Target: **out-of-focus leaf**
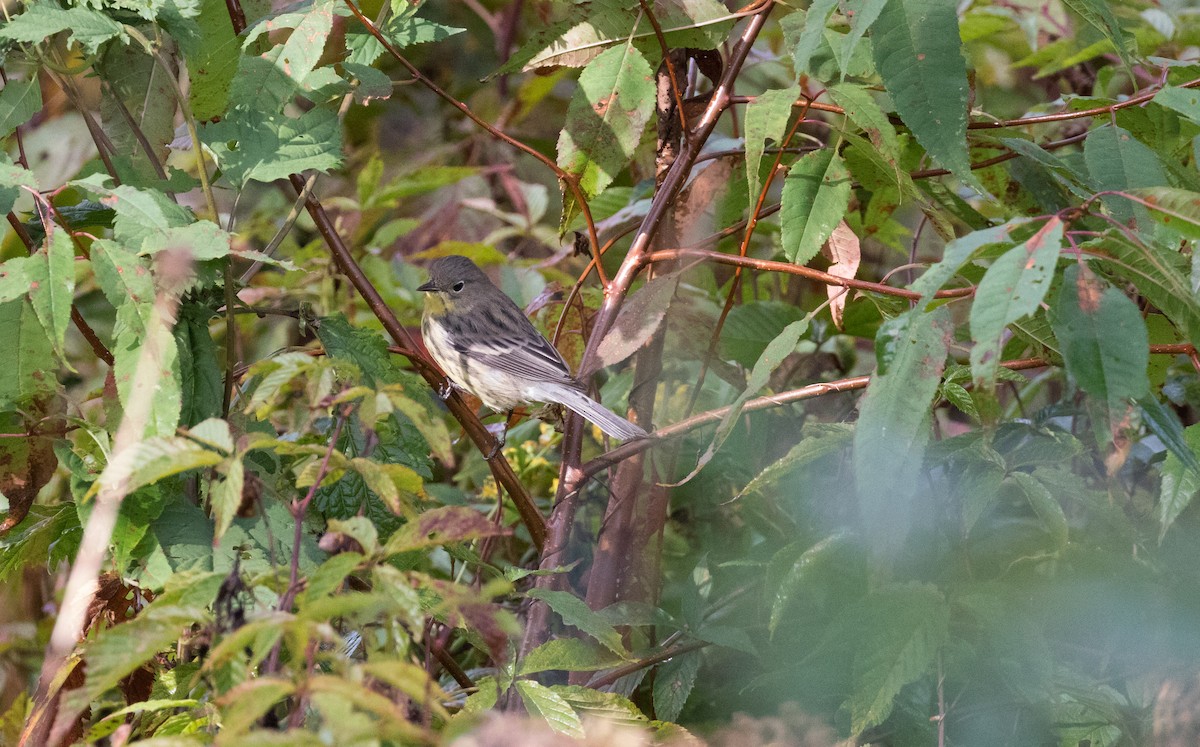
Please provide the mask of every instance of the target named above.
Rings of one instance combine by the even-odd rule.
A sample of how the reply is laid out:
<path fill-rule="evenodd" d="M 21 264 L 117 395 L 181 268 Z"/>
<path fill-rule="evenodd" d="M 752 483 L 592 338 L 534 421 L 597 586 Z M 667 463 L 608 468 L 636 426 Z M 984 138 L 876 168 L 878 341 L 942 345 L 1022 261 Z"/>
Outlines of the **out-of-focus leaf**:
<path fill-rule="evenodd" d="M 811 72 L 810 60 L 820 46 L 828 19 L 838 4 L 838 0 L 814 0 L 805 11 L 795 10 L 780 20 L 786 42 L 792 50 L 793 66 L 797 75 L 803 75 Z"/>
<path fill-rule="evenodd" d="M 844 78 L 858 44 L 871 26 L 875 23 L 888 0 L 854 0 L 853 4 L 848 6 L 848 14 L 850 18 L 850 31 L 843 42 L 838 58 L 838 65 Z"/>
<path fill-rule="evenodd" d="M 680 279 L 679 273 L 671 273 L 654 278 L 632 294 L 620 311 L 612 328 L 597 347 L 597 367 L 604 367 L 616 364 L 628 358 L 649 341 L 662 322 Z M 581 372 L 586 378 L 587 372 Z"/>
<path fill-rule="evenodd" d="M 232 738 L 249 731 L 265 713 L 295 690 L 295 685 L 289 681 L 281 678 L 268 676 L 246 681 L 232 688 L 221 697 L 218 703 L 222 708 L 221 734 L 223 739 Z"/>
<path fill-rule="evenodd" d="M 531 680 L 518 680 L 515 686 L 529 714 L 543 718 L 554 730 L 580 740 L 584 737 L 583 725 L 578 715 L 565 700 L 549 688 Z"/>
<path fill-rule="evenodd" d="M 43 107 L 39 81 L 37 75 L 32 75 L 28 79 L 22 80 L 9 79 L 0 93 L 0 137 L 6 137 L 18 127 L 26 122 Z"/>
<path fill-rule="evenodd" d="M 795 305 L 777 301 L 757 301 L 736 305 L 731 311 L 721 332 L 719 351 L 722 358 L 733 360 L 747 368 L 752 367 L 766 347 L 790 324 L 804 318 L 804 311 Z"/>
<path fill-rule="evenodd" d="M 1145 323 L 1136 305 L 1120 291 L 1109 286 L 1084 265 L 1069 267 L 1064 274 L 1063 284 L 1053 308 L 1052 321 L 1055 333 L 1062 347 L 1062 353 L 1067 370 L 1084 391 L 1113 407 L 1130 398 L 1137 399 L 1146 394 L 1149 388 L 1147 373 L 1149 346 Z"/>
<path fill-rule="evenodd" d="M 1160 527 L 1159 537 L 1161 541 L 1175 520 L 1192 501 L 1200 490 L 1200 472 L 1178 456 L 1174 451 L 1170 451 L 1163 463 L 1161 469 L 1162 475 L 1159 496 L 1158 516 Z M 1183 429 L 1187 451 L 1191 453 L 1193 463 L 1200 449 L 1200 423 Z"/>
<path fill-rule="evenodd" d="M 939 309 L 927 314 L 914 310 L 899 317 L 880 330 L 880 337 L 894 330 L 897 344 L 889 364 L 874 376 L 860 405 L 860 414 L 855 433 L 855 474 L 860 513 L 869 546 L 878 559 L 885 561 L 902 546 L 911 523 L 911 501 L 919 487 L 925 450 L 930 436 L 930 405 L 937 390 L 945 361 L 949 332 L 945 311 Z"/>
<path fill-rule="evenodd" d="M 1113 13 L 1111 5 L 1107 0 L 1063 0 L 1065 4 L 1105 35 L 1111 42 L 1123 61 L 1128 65 L 1135 65 L 1137 52 L 1135 39 L 1124 28 Z"/>

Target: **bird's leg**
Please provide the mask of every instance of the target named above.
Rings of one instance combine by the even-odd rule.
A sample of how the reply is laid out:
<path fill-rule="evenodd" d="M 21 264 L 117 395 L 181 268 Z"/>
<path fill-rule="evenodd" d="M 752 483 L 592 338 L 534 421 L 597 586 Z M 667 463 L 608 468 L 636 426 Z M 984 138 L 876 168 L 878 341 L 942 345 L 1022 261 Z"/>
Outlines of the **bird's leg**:
<path fill-rule="evenodd" d="M 437 392 L 440 398 L 444 401 L 448 400 L 453 394 L 456 388 L 452 381 L 447 377 L 438 388 Z"/>

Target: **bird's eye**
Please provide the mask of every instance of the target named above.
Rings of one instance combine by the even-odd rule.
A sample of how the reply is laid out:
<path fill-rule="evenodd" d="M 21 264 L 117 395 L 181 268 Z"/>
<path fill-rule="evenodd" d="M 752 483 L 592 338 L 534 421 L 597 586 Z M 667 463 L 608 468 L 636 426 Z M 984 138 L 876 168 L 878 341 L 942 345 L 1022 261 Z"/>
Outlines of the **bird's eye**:
<path fill-rule="evenodd" d="M 464 281 L 457 281 L 452 287 L 453 292 L 461 292 L 465 286 Z"/>

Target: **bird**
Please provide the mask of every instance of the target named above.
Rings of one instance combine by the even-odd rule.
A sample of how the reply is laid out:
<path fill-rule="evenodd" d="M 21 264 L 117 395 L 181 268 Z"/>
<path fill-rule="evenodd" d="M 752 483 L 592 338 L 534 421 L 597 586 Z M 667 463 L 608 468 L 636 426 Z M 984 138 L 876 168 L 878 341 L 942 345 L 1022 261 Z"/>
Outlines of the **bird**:
<path fill-rule="evenodd" d="M 501 291 L 471 259 L 457 254 L 432 260 L 428 268 L 429 280 L 417 288 L 425 294 L 421 333 L 429 353 L 455 386 L 476 396 L 491 410 L 504 413 L 527 403 L 554 403 L 567 408 L 598 426 L 606 435 L 623 441 L 648 437 L 646 430 L 611 411 L 588 395 L 585 385 L 576 378 L 559 352 L 531 323 L 517 304 Z"/>

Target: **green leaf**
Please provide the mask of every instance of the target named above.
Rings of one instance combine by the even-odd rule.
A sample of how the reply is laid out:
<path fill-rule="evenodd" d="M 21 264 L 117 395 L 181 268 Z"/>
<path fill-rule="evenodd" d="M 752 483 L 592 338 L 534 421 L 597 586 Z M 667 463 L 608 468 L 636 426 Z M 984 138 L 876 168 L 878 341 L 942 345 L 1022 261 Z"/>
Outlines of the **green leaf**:
<path fill-rule="evenodd" d="M 847 118 L 852 124 L 864 132 L 874 147 L 885 160 L 897 171 L 900 167 L 900 147 L 895 128 L 877 103 L 869 90 L 862 86 L 846 83 L 840 83 L 829 88 L 828 92 L 833 101 L 844 110 Z"/>
<path fill-rule="evenodd" d="M 99 239 L 91 244 L 91 263 L 98 283 L 105 296 L 115 309 L 129 303 L 147 308 L 155 299 L 155 286 L 148 261 L 127 250 L 117 243 L 106 239 Z"/>
<path fill-rule="evenodd" d="M 224 739 L 232 739 L 250 730 L 263 715 L 295 690 L 295 684 L 281 678 L 265 676 L 240 683 L 221 696 L 219 703 L 221 707 L 221 732 Z"/>
<path fill-rule="evenodd" d="M 221 470 L 223 478 L 212 483 L 210 487 L 210 506 L 214 524 L 214 541 L 219 541 L 232 523 L 242 502 L 245 479 L 245 469 L 242 460 L 235 458 L 225 462 Z"/>
<path fill-rule="evenodd" d="M 763 493 L 769 488 L 794 475 L 796 471 L 825 456 L 843 451 L 851 444 L 853 436 L 853 429 L 847 425 L 834 430 L 816 435 L 808 435 L 788 451 L 785 456 L 768 466 L 748 483 L 739 494 L 739 498 L 757 492 Z"/>
<path fill-rule="evenodd" d="M 185 50 L 185 59 L 188 71 L 189 89 L 189 102 L 194 117 L 199 121 L 208 121 L 225 114 L 228 107 L 230 87 L 238 68 L 242 56 L 241 41 L 233 29 L 228 8 L 223 0 L 200 0 L 200 7 L 196 20 L 200 33 L 194 48 Z"/>
<path fill-rule="evenodd" d="M 76 546 L 82 533 L 75 505 L 69 501 L 52 507 L 35 505 L 31 506 L 24 519 L 0 537 L 0 582 L 29 566 L 47 566 L 64 560 L 69 561 L 74 555 L 73 539 Z"/>
<path fill-rule="evenodd" d="M 891 360 L 872 379 L 859 408 L 860 414 L 855 433 L 855 473 L 860 512 L 869 546 L 878 558 L 888 558 L 902 546 L 911 522 L 910 503 L 919 488 L 924 452 L 930 436 L 930 405 L 936 393 L 946 357 L 949 334 L 947 316 L 942 308 L 928 314 L 912 310 L 881 327 L 876 341 L 892 338 L 896 344 Z"/>
<path fill-rule="evenodd" d="M 847 4 L 847 13 L 850 18 L 850 31 L 844 41 L 838 57 L 838 65 L 844 79 L 856 47 L 871 26 L 875 23 L 888 0 L 851 0 Z"/>
<path fill-rule="evenodd" d="M 820 48 L 828 19 L 838 4 L 838 0 L 813 0 L 806 11 L 795 11 L 783 17 L 780 22 L 786 42 L 792 51 L 793 67 L 797 76 L 813 73 L 810 62 L 814 54 Z"/>
<path fill-rule="evenodd" d="M 0 212 L 7 213 L 12 210 L 22 191 L 22 187 L 37 189 L 36 177 L 32 172 L 12 163 L 4 153 L 0 152 Z"/>
<path fill-rule="evenodd" d="M 74 247 L 65 229 L 56 228 L 48 234 L 44 252 L 34 255 L 35 261 L 29 264 L 30 273 L 29 298 L 35 312 L 53 348 L 60 356 L 64 355 L 64 345 L 66 329 L 69 325 L 75 285 Z"/>
<path fill-rule="evenodd" d="M 1059 501 L 1042 482 L 1033 475 L 1022 471 L 1014 471 L 1006 478 L 1017 484 L 1025 494 L 1030 504 L 1051 535 L 1055 549 L 1062 550 L 1067 547 L 1069 527 L 1067 518 Z"/>
<path fill-rule="evenodd" d="M 1156 103 L 1169 108 L 1183 115 L 1196 124 L 1200 124 L 1200 93 L 1194 89 L 1174 86 L 1166 86 L 1157 92 L 1152 100 Z"/>
<path fill-rule="evenodd" d="M 384 548 L 384 553 L 390 555 L 457 542 L 471 541 L 491 536 L 502 536 L 508 534 L 507 528 L 495 524 L 479 511 L 463 506 L 447 506 L 423 512 L 417 519 L 406 524 L 390 538 Z"/>
<path fill-rule="evenodd" d="M 767 590 L 771 595 L 768 628 L 769 635 L 773 638 L 793 602 L 803 596 L 803 592 L 814 577 L 819 577 L 830 569 L 845 565 L 846 553 L 854 548 L 848 536 L 837 533 L 812 544 L 798 542 L 783 548 L 771 559 L 771 571 L 767 580 Z"/>
<path fill-rule="evenodd" d="M 562 618 L 563 623 L 574 627 L 595 639 L 615 654 L 622 657 L 627 656 L 620 634 L 597 613 L 591 610 L 584 601 L 568 592 L 533 588 L 526 593 L 528 597 L 545 603 Z"/>
<path fill-rule="evenodd" d="M 1011 232 L 1026 221 L 1022 219 L 1016 219 L 1001 225 L 973 232 L 950 242 L 944 247 L 942 259 L 931 267 L 919 278 L 910 285 L 910 289 L 923 295 L 918 308 L 925 309 L 939 290 L 956 275 L 967 262 L 982 248 L 989 245 L 1011 242 Z"/>
<path fill-rule="evenodd" d="M 8 352 L 9 361 L 0 374 L 0 406 L 19 405 L 41 394 L 52 391 L 58 386 L 54 373 L 56 366 L 50 339 L 43 330 L 32 305 L 24 299 L 0 303 L 0 347 Z"/>
<path fill-rule="evenodd" d="M 578 178 L 580 187 L 588 198 L 604 190 L 629 162 L 654 109 L 655 91 L 653 71 L 641 53 L 630 44 L 604 51 L 584 69 L 569 105 L 565 124 L 558 142 L 558 165 Z"/>
<path fill-rule="evenodd" d="M 1136 44 L 1133 37 L 1126 33 L 1113 13 L 1108 0 L 1062 0 L 1065 4 L 1082 17 L 1089 23 L 1102 32 L 1111 43 L 1126 64 L 1131 66 L 1135 64 Z"/>
<path fill-rule="evenodd" d="M 0 137 L 6 137 L 42 109 L 42 100 L 39 80 L 36 74 L 24 80 L 9 80 L 0 92 Z"/>
<path fill-rule="evenodd" d="M 208 308 L 196 303 L 183 303 L 178 313 L 178 321 L 173 331 L 179 358 L 181 408 L 180 424 L 189 427 L 220 415 L 224 395 L 223 374 L 217 355 L 217 350 L 209 331 L 208 324 L 213 312 Z"/>
<path fill-rule="evenodd" d="M 390 18 L 380 30 L 389 41 L 399 49 L 417 44 L 441 41 L 457 34 L 462 33 L 465 29 L 446 26 L 421 18 L 397 15 Z M 355 64 L 371 65 L 384 53 L 385 49 L 372 34 L 364 32 L 347 33 L 346 44 L 349 54 L 347 62 Z"/>
<path fill-rule="evenodd" d="M 973 187 L 979 184 L 971 172 L 966 143 L 966 130 L 969 87 L 958 29 L 958 19 L 954 4 L 938 0 L 892 0 L 885 4 L 872 29 L 872 49 L 876 66 L 899 114 L 919 142 L 936 162 L 948 169 L 963 182 Z"/>
<path fill-rule="evenodd" d="M 209 608 L 223 580 L 219 574 L 178 574 L 168 589 L 131 621 L 104 630 L 87 646 L 86 655 L 88 663 L 85 686 L 67 696 L 80 701 L 85 707 L 153 656 L 179 639 L 186 627 L 211 619 Z"/>
<path fill-rule="evenodd" d="M 787 88 L 768 90 L 757 96 L 745 109 L 745 133 L 744 137 L 750 205 L 754 205 L 759 197 L 761 163 L 766 141 L 771 140 L 781 147 L 793 106 L 801 94 L 801 88 L 797 83 Z"/>
<path fill-rule="evenodd" d="M 971 365 L 976 383 L 990 392 L 995 386 L 995 374 L 1000 360 L 1003 332 L 1007 325 L 1033 313 L 1039 308 L 1049 289 L 1063 240 L 1064 223 L 1058 218 L 1053 216 L 1030 238 L 1021 246 L 1009 250 L 993 263 L 978 285 L 971 308 L 970 329 L 974 345 L 970 355 Z"/>
<path fill-rule="evenodd" d="M 0 29 L 0 39 L 39 44 L 47 38 L 65 30 L 81 45 L 88 54 L 95 54 L 103 43 L 118 36 L 126 43 L 130 40 L 121 25 L 99 12 L 83 7 L 61 9 L 50 3 L 39 2 L 26 5 L 26 10 Z"/>
<path fill-rule="evenodd" d="M 151 238 L 165 244 L 169 238 L 168 229 L 182 227 L 194 222 L 195 218 L 187 209 L 170 201 L 163 192 L 152 190 L 144 190 L 125 185 L 114 188 L 107 186 L 108 177 L 97 174 L 71 183 L 72 185 L 99 197 L 102 203 L 116 212 L 113 222 L 114 238 L 127 249 L 141 252 L 144 243 Z"/>
<path fill-rule="evenodd" d="M 158 179 L 158 173 L 139 136 L 144 139 L 156 161 L 164 162 L 168 153 L 167 146 L 174 138 L 175 106 L 165 106 L 163 102 L 172 102 L 175 94 L 175 83 L 161 65 L 137 45 L 109 45 L 96 64 L 97 72 L 108 84 L 100 101 L 101 125 L 115 148 L 115 155 L 131 166 L 139 184 L 147 185 Z"/>
<path fill-rule="evenodd" d="M 1168 187 L 1157 187 L 1126 190 L 1146 203 L 1150 216 L 1159 223 L 1190 239 L 1200 239 L 1200 193 Z"/>
<path fill-rule="evenodd" d="M 892 712 L 895 698 L 904 686 L 915 681 L 930 671 L 938 651 L 948 640 L 949 612 L 941 593 L 931 585 L 909 584 L 886 587 L 875 591 L 858 606 L 861 635 L 855 638 L 857 644 L 852 669 L 852 693 L 847 703 L 850 713 L 852 734 L 858 735 L 884 721 Z"/>
<path fill-rule="evenodd" d="M 318 106 L 296 117 L 273 113 L 265 116 L 259 111 L 238 110 L 220 122 L 206 125 L 202 132 L 202 139 L 212 150 L 226 178 L 236 186 L 243 186 L 250 181 L 269 182 L 308 170 L 327 171 L 340 165 L 343 157 L 340 122 L 335 112 Z"/>
<path fill-rule="evenodd" d="M 1128 131 L 1112 125 L 1105 125 L 1089 132 L 1084 144 L 1084 159 L 1090 174 L 1093 185 L 1097 191 L 1120 191 L 1139 188 L 1168 186 L 1166 175 L 1155 152 L 1139 141 Z M 1107 195 L 1101 198 L 1104 205 L 1118 220 L 1125 223 L 1137 216 L 1141 228 L 1144 222 L 1141 217 L 1147 215 L 1144 209 L 1117 195 Z"/>
<path fill-rule="evenodd" d="M 144 397 L 150 400 L 145 436 L 174 434 L 181 414 L 182 396 L 178 349 L 172 330 L 166 327 L 163 320 L 149 306 L 130 302 L 118 308 L 115 341 L 112 350 L 114 357 L 113 373 L 116 380 L 120 404 L 127 410 L 132 399 Z M 154 365 L 157 369 L 139 379 L 137 373 L 140 365 Z"/>
<path fill-rule="evenodd" d="M 661 721 L 673 721 L 677 720 L 695 684 L 702 660 L 702 652 L 695 650 L 675 657 L 658 667 L 655 673 L 653 689 L 654 715 Z"/>
<path fill-rule="evenodd" d="M 1062 286 L 1051 319 L 1067 369 L 1081 389 L 1112 406 L 1120 405 L 1124 400 L 1140 398 L 1149 391 L 1147 368 L 1149 360 L 1148 337 L 1145 324 L 1135 303 L 1118 290 L 1109 286 L 1096 276 L 1086 265 L 1069 267 L 1065 272 Z"/>
<path fill-rule="evenodd" d="M 575 638 L 561 638 L 548 641 L 530 652 L 521 662 L 517 674 L 523 676 L 551 670 L 564 671 L 594 671 L 609 668 L 624 663 L 625 658 L 592 641 Z"/>
<path fill-rule="evenodd" d="M 1200 461 L 1186 439 L 1184 428 L 1177 414 L 1151 393 L 1136 401 L 1141 412 L 1143 422 L 1152 433 L 1158 436 L 1169 452 L 1182 462 L 1184 466 L 1200 474 Z"/>
<path fill-rule="evenodd" d="M 191 470 L 217 465 L 223 461 L 223 455 L 183 437 L 170 436 L 144 439 L 130 446 L 115 456 L 105 469 L 105 473 L 96 481 L 88 492 L 88 498 L 98 492 L 102 484 L 114 478 L 105 476 L 127 475 L 127 489 L 130 493 L 141 487 L 155 483 L 164 478 Z"/>
<path fill-rule="evenodd" d="M 1192 501 L 1200 490 L 1200 472 L 1181 458 L 1172 449 L 1167 455 L 1161 467 L 1161 478 L 1158 513 L 1160 528 L 1159 538 L 1160 542 L 1176 519 Z M 1200 445 L 1200 424 L 1195 424 L 1184 429 L 1185 446 L 1195 462 Z"/>
<path fill-rule="evenodd" d="M 722 358 L 735 361 L 746 368 L 752 367 L 772 340 L 778 337 L 788 325 L 804 318 L 804 310 L 796 305 L 778 301 L 756 301 L 736 305 L 730 312 L 722 329 L 719 344 L 719 352 Z"/>
<path fill-rule="evenodd" d="M 784 182 L 781 198 L 781 219 L 783 249 L 788 261 L 802 265 L 813 258 L 844 216 L 848 207 L 851 188 L 850 178 L 843 161 L 835 148 L 829 147 L 804 155 L 791 168 Z"/>
<path fill-rule="evenodd" d="M 582 723 L 577 713 L 565 700 L 549 688 L 531 680 L 520 680 L 514 684 L 521 697 L 527 711 L 531 716 L 544 718 L 553 730 L 581 740 L 585 736 Z"/>

